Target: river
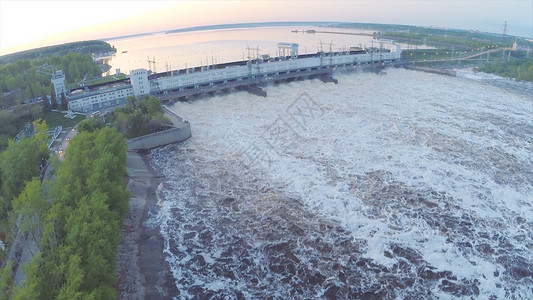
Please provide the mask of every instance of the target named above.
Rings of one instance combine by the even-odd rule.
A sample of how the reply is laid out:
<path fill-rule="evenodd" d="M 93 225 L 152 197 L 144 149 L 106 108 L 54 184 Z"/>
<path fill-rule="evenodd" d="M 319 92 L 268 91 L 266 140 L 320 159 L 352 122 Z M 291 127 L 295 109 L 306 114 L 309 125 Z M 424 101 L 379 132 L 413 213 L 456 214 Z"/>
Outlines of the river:
<path fill-rule="evenodd" d="M 458 78 L 399 69 L 386 69 L 386 75 L 359 72 L 334 74 L 339 84 L 311 80 L 268 86 L 266 99 L 242 92 L 174 104 L 170 109 L 191 122 L 192 137 L 185 142 L 152 150 L 149 155 L 151 162 L 167 179 L 157 189 L 158 207 L 146 222 L 147 226 L 158 226 L 164 241 L 164 257 L 171 270 L 177 292 L 174 298 L 223 299 L 527 299 L 533 299 L 533 167 L 533 85 L 464 70 L 458 70 Z M 225 62 L 265 53 L 276 55 L 278 41 L 300 43 L 300 53 L 309 53 L 321 48 L 325 50 L 372 44 L 370 37 L 360 36 L 293 33 L 292 30 L 319 29 L 308 27 L 276 27 L 153 35 L 112 41 L 119 51 L 110 64 L 125 71 L 148 66 L 148 59 L 157 61 L 157 71 Z"/>
<path fill-rule="evenodd" d="M 193 134 L 189 141 L 153 150 L 150 155 L 153 164 L 169 179 L 158 188 L 160 209 L 150 222 L 160 225 L 165 242 L 164 253 L 182 298 L 285 298 L 370 299 L 441 298 L 525 299 L 533 297 L 533 109 L 531 85 L 465 72 L 459 77 L 450 77 L 400 69 L 388 69 L 386 76 L 369 73 L 334 74 L 339 84 L 325 84 L 317 80 L 296 82 L 266 88 L 269 97 L 262 98 L 243 92 L 175 104 L 171 109 L 191 122 Z"/>

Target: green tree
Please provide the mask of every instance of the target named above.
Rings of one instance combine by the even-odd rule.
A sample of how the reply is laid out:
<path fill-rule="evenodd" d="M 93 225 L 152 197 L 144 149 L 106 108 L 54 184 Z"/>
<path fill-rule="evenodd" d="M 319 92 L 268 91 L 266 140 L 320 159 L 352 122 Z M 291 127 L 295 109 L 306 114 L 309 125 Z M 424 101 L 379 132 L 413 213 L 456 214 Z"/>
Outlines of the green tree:
<path fill-rule="evenodd" d="M 97 299 L 92 297 L 82 290 L 82 285 L 84 281 L 84 270 L 80 267 L 81 259 L 79 255 L 76 254 L 69 257 L 66 278 L 66 282 L 60 289 L 57 298 L 58 300 L 61 299 L 67 300 L 74 299 Z"/>
<path fill-rule="evenodd" d="M 55 92 L 52 92 L 51 98 L 50 102 L 51 100 L 51 106 L 52 110 L 57 110 L 59 106 L 57 99 L 57 95 L 55 95 Z"/>
<path fill-rule="evenodd" d="M 29 111 L 30 117 L 32 121 L 34 120 L 41 119 L 43 116 L 43 110 L 42 106 L 38 105 L 39 104 L 35 104 L 30 106 Z"/>
<path fill-rule="evenodd" d="M 64 93 L 62 93 L 61 96 L 60 104 L 61 108 L 61 110 L 66 111 L 68 110 L 68 103 L 66 97 Z"/>
<path fill-rule="evenodd" d="M 3 193 L 6 201 L 2 204 L 0 215 L 4 216 L 11 208 L 11 200 L 19 194 L 25 182 L 30 180 L 34 177 L 39 175 L 40 170 L 39 168 L 42 159 L 48 159 L 49 155 L 47 144 L 47 127 L 45 122 L 40 123 L 40 120 L 34 122 L 34 126 L 36 133 L 34 137 L 30 138 L 23 138 L 18 144 L 11 140 L 9 142 L 8 148 L 0 154 L 0 168 L 2 172 L 2 183 Z"/>
<path fill-rule="evenodd" d="M 37 96 L 42 94 L 43 92 L 43 88 L 39 82 L 36 80 L 34 78 L 31 82 L 30 86 L 31 90 L 31 96 L 32 98 L 37 97 Z"/>
<path fill-rule="evenodd" d="M 34 240 L 38 242 L 44 225 L 43 215 L 49 207 L 49 203 L 43 195 L 43 189 L 39 180 L 40 179 L 34 179 L 27 183 L 24 189 L 13 201 L 13 208 L 16 214 L 18 214 L 21 218 L 20 230 L 24 233 L 28 233 L 32 236 Z"/>
<path fill-rule="evenodd" d="M 13 262 L 9 261 L 4 267 L 0 269 L 0 299 L 9 299 L 11 298 L 13 283 L 13 279 L 12 268 Z"/>
<path fill-rule="evenodd" d="M 67 72 L 68 75 L 70 80 L 68 81 L 72 82 L 80 78 L 80 73 L 78 69 L 76 61 L 72 60 L 71 62 L 70 60 L 69 66 Z"/>
<path fill-rule="evenodd" d="M 146 100 L 147 110 L 148 113 L 151 117 L 163 114 L 163 110 L 162 106 L 160 102 L 156 97 L 152 96 L 151 96 Z"/>
<path fill-rule="evenodd" d="M 134 137 L 141 136 L 147 133 L 146 123 L 146 117 L 145 117 L 140 109 L 136 109 L 133 113 L 129 115 L 129 126 L 130 130 L 128 134 L 128 138 L 132 138 Z"/>
<path fill-rule="evenodd" d="M 30 291 L 36 291 L 41 299 L 116 299 L 117 295 L 114 287 L 116 280 L 114 270 L 119 227 L 126 212 L 129 195 L 125 188 L 123 177 L 126 173 L 126 142 L 113 128 L 106 127 L 92 132 L 82 131 L 70 141 L 68 152 L 56 175 L 56 180 L 50 189 L 53 194 L 54 202 L 47 212 L 46 223 L 41 244 L 43 255 L 35 264 L 37 272 L 30 271 L 29 280 L 35 285 Z"/>
<path fill-rule="evenodd" d="M 126 98 L 126 102 L 124 107 L 125 111 L 124 112 L 130 113 L 134 111 L 137 107 L 137 100 L 134 96 L 130 96 Z"/>
<path fill-rule="evenodd" d="M 151 118 L 147 125 L 149 132 L 156 132 L 167 126 L 172 125 L 172 122 L 167 118 L 163 115 L 156 115 Z"/>
<path fill-rule="evenodd" d="M 105 127 L 105 125 L 102 119 L 98 117 L 91 117 L 91 118 L 84 120 L 79 123 L 77 127 L 79 132 L 83 132 L 84 131 L 89 132 L 93 132 L 98 129 Z"/>
<path fill-rule="evenodd" d="M 51 111 L 52 110 L 52 106 L 47 96 L 45 94 L 43 97 L 44 101 L 43 99 L 43 113 L 47 113 Z"/>
<path fill-rule="evenodd" d="M 39 292 L 44 289 L 39 288 L 40 285 L 46 287 L 48 283 L 46 280 L 39 280 L 40 272 L 39 268 L 43 260 L 40 252 L 35 256 L 34 256 L 31 262 L 25 265 L 24 269 L 26 277 L 26 280 L 22 284 L 22 285 L 19 289 L 15 289 L 12 293 L 13 297 L 9 299 L 17 300 L 38 299 L 49 299 L 51 298 L 46 298 L 44 294 Z"/>
<path fill-rule="evenodd" d="M 47 143 L 48 141 L 48 127 L 45 121 L 40 120 L 42 119 L 38 119 L 31 124 L 33 124 L 35 135 L 34 133 L 35 144 L 36 142 L 38 148 L 39 154 L 41 158 L 48 159 L 50 156 Z"/>
<path fill-rule="evenodd" d="M 163 108 L 159 100 L 152 96 L 142 96 L 139 100 L 134 97 L 128 97 L 127 100 L 126 105 L 117 109 L 111 114 L 110 119 L 112 126 L 125 136 L 129 138 L 132 138 L 150 133 L 156 132 L 173 123 L 165 117 Z"/>
<path fill-rule="evenodd" d="M 114 118 L 112 123 L 114 128 L 120 133 L 124 136 L 126 136 L 128 132 L 129 128 L 129 123 L 127 114 L 123 112 L 119 111 L 113 113 L 113 118 Z"/>
<path fill-rule="evenodd" d="M 2 124 L 2 126 L 0 126 L 0 134 L 4 134 L 10 136 L 14 136 L 17 134 L 18 130 L 15 125 L 17 121 L 17 116 L 7 110 L 0 110 L 0 124 Z"/>
<path fill-rule="evenodd" d="M 32 178 L 36 172 L 32 165 L 35 157 L 33 154 L 38 152 L 33 148 L 29 139 L 23 139 L 20 143 L 16 144 L 13 140 L 9 141 L 7 149 L 0 154 L 0 167 L 2 175 L 2 190 L 4 197 L 3 197 L 0 209 L 0 216 L 4 217 L 11 210 L 11 200 L 20 192 L 19 187 L 27 180 Z"/>
<path fill-rule="evenodd" d="M 85 278 L 82 284 L 82 290 L 89 291 L 98 291 L 99 296 L 98 299 L 111 299 L 108 297 L 100 297 L 100 295 L 107 295 L 111 292 L 104 288 L 115 282 L 115 267 L 116 245 L 118 245 L 118 231 L 120 226 L 118 217 L 113 211 L 109 210 L 106 204 L 108 196 L 100 192 L 96 191 L 84 201 L 80 201 L 78 205 L 66 219 L 66 225 L 68 229 L 65 242 L 83 258 L 80 264 L 84 272 Z M 111 298 L 116 299 L 116 291 L 113 293 Z"/>

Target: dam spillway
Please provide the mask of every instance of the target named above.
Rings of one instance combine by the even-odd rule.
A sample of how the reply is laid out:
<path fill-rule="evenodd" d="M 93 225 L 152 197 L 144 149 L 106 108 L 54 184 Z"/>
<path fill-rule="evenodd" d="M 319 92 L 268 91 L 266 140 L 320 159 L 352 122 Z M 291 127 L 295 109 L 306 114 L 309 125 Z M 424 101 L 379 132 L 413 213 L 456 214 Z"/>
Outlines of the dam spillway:
<path fill-rule="evenodd" d="M 360 66 L 382 64 L 389 63 L 401 59 L 401 48 L 397 44 L 395 51 L 380 49 L 362 49 L 340 52 L 319 52 L 315 54 L 298 55 L 298 44 L 279 43 L 280 49 L 289 50 L 290 54 L 276 57 L 265 55 L 244 61 L 233 62 L 153 74 L 149 75 L 147 70 L 141 69 L 132 71 L 133 75 L 131 81 L 135 91 L 135 83 L 149 85 L 151 93 L 163 101 L 174 99 L 182 99 L 192 96 L 216 92 L 222 90 L 229 90 L 235 88 L 253 88 L 254 94 L 259 91 L 261 86 L 272 83 L 296 80 L 318 78 L 326 82 L 334 81 L 331 77 L 331 73 L 337 69 L 348 69 Z"/>
<path fill-rule="evenodd" d="M 161 101 L 185 100 L 191 97 L 214 94 L 220 92 L 228 92 L 234 89 L 247 91 L 260 96 L 266 96 L 266 92 L 261 88 L 267 84 L 298 80 L 318 78 L 325 82 L 336 82 L 330 75 L 336 70 L 351 70 L 359 68 L 369 67 L 380 69 L 387 64 L 397 61 L 401 59 L 401 46 L 391 42 L 391 49 L 376 48 L 363 49 L 351 47 L 349 51 L 329 52 L 320 51 L 314 54 L 298 55 L 298 44 L 290 43 L 278 43 L 279 55 L 275 57 L 257 54 L 255 58 L 250 57 L 246 60 L 181 69 L 158 73 L 143 68 L 131 70 L 129 79 L 121 80 L 89 87 L 82 87 L 66 92 L 70 110 L 83 112 L 96 111 L 109 107 L 124 104 L 126 99 L 131 96 L 154 95 Z"/>

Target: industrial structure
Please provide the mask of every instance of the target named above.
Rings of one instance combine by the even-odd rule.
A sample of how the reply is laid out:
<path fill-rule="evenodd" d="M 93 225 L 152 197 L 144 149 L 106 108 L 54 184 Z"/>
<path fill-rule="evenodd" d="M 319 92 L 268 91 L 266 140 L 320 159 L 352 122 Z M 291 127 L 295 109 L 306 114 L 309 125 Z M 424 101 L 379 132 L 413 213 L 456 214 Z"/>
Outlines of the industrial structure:
<path fill-rule="evenodd" d="M 54 91 L 56 96 L 59 97 L 63 94 L 67 94 L 67 90 L 65 82 L 65 76 L 62 71 L 63 70 L 59 70 L 52 74 L 51 81 L 54 87 Z"/>
<path fill-rule="evenodd" d="M 131 70 L 129 78 L 95 86 L 79 88 L 66 93 L 70 110 L 84 112 L 95 111 L 106 107 L 123 104 L 128 96 L 154 95 L 162 101 L 177 99 L 184 99 L 188 97 L 210 93 L 222 90 L 241 89 L 260 95 L 267 95 L 260 87 L 271 82 L 276 83 L 293 80 L 313 78 L 319 78 L 324 81 L 336 81 L 330 77 L 333 71 L 339 69 L 352 69 L 367 65 L 376 66 L 382 66 L 387 63 L 401 59 L 401 46 L 394 43 L 395 49 L 374 48 L 368 49 L 352 48 L 348 51 L 330 52 L 321 51 L 315 54 L 298 55 L 298 44 L 292 43 L 278 43 L 279 57 L 271 57 L 267 55 L 252 57 L 247 60 L 157 73 L 144 69 Z M 51 78 L 56 90 L 61 89 L 64 82 L 64 75 L 62 80 Z"/>

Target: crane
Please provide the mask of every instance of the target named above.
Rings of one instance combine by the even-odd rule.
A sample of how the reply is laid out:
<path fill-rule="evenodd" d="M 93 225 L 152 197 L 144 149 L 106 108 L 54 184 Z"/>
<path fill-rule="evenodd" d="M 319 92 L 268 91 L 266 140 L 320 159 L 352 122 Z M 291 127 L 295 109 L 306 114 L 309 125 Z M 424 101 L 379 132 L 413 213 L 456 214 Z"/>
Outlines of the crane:
<path fill-rule="evenodd" d="M 152 60 L 151 61 L 149 57 L 147 57 L 147 61 L 149 64 L 149 70 L 152 71 L 152 65 L 153 67 L 153 73 L 156 73 L 156 63 L 155 58 L 154 56 Z"/>

